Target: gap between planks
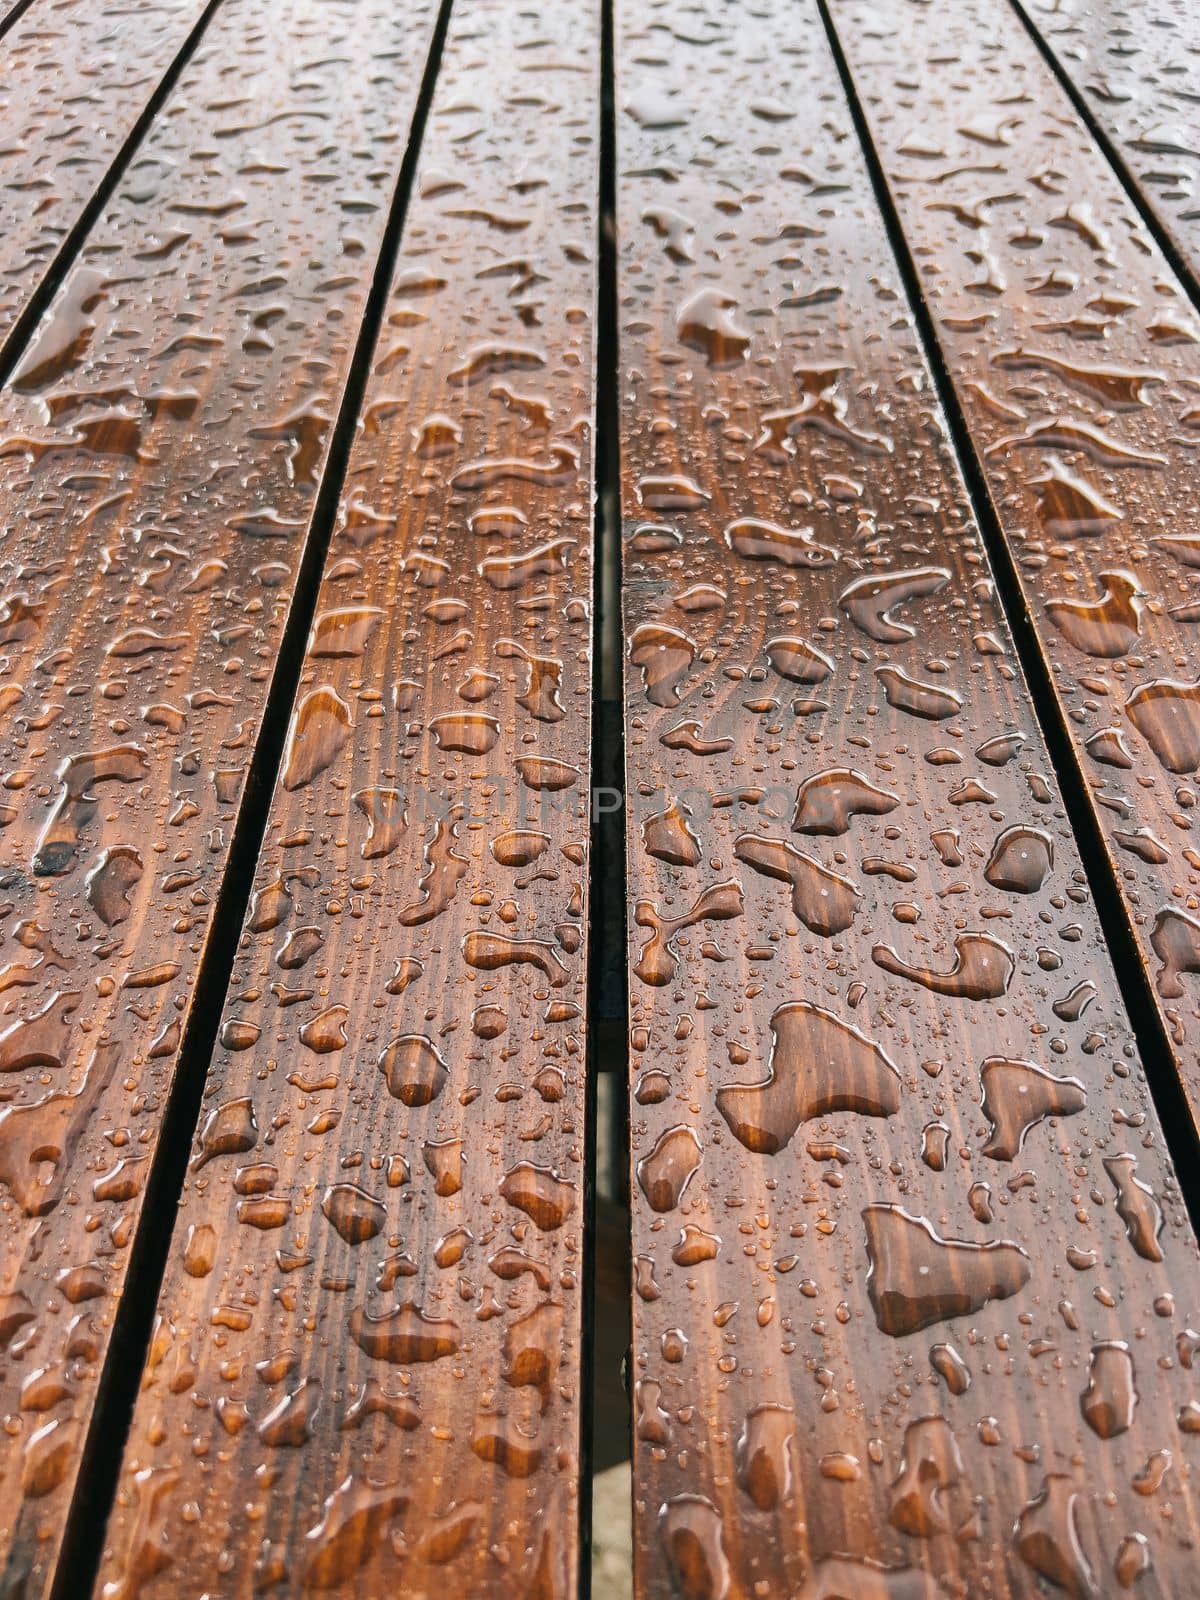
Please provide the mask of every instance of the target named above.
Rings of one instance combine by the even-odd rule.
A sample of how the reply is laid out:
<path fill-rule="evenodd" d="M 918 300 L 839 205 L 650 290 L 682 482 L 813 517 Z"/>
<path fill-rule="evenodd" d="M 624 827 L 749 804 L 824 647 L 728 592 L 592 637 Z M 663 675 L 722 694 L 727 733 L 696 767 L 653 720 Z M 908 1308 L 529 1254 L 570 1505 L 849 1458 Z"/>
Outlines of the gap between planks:
<path fill-rule="evenodd" d="M 221 4 L 221 0 L 209 0 L 189 32 L 108 166 L 92 194 L 70 225 L 52 260 L 0 345 L 0 390 L 7 386 L 47 310 L 70 274 L 83 245 L 128 170 L 130 163 L 197 49 Z M 0 38 L 34 1 L 25 0 L 25 5 L 11 13 L 0 26 Z"/>
<path fill-rule="evenodd" d="M 1200 278 L 1189 260 L 1180 249 L 1129 166 L 1116 139 L 1099 120 L 1050 40 L 1040 29 L 1036 20 L 1023 0 L 1009 0 L 1018 18 L 1069 100 L 1075 112 L 1106 159 L 1140 217 L 1190 298 L 1195 309 L 1200 313 Z"/>
<path fill-rule="evenodd" d="M 1003 531 L 976 445 L 961 406 L 903 226 L 827 1 L 816 0 L 888 237 L 948 425 L 952 443 L 988 553 L 999 596 L 1069 816 L 1121 992 L 1193 1228 L 1200 1229 L 1200 1137 L 1174 1060 L 1148 971 L 1137 948 L 1123 900 L 1088 793 L 1085 774 L 1062 712 L 1022 589 L 1012 550 Z"/>
<path fill-rule="evenodd" d="M 376 343 L 387 303 L 454 0 L 441 0 L 408 138 L 362 317 L 284 630 L 214 915 L 212 934 L 198 977 L 173 1092 L 165 1107 L 159 1144 L 146 1190 L 144 1212 L 172 1219 L 184 1181 L 207 1074 L 277 777 L 326 557 Z M 78 1489 L 70 1504 L 51 1600 L 74 1600 L 94 1587 L 171 1241 L 171 1227 L 141 1226 L 137 1235 L 84 1449 Z"/>

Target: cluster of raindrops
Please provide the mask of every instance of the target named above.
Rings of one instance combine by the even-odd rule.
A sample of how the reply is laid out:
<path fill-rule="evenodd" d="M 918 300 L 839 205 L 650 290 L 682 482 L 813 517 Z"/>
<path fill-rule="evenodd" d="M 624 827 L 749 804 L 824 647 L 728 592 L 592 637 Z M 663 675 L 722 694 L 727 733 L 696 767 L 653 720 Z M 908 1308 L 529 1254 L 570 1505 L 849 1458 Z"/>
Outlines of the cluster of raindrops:
<path fill-rule="evenodd" d="M 120 149 L 204 10 L 201 0 L 150 0 L 134 8 L 113 0 L 80 10 L 73 0 L 50 0 L 15 20 L 4 38 L 0 94 L 0 208 L 5 222 L 0 239 L 0 349 L 31 302 Z M 12 8 L 0 3 L 0 22 Z"/>
<path fill-rule="evenodd" d="M 1195 11 L 1188 0 L 1140 0 L 1136 6 L 1116 0 L 1092 8 L 1079 0 L 1031 0 L 1027 13 L 1097 120 L 1113 140 L 1142 192 L 1194 273 L 1200 263 L 1200 168 L 1200 139 L 1193 110 L 1200 90 L 1200 39 Z"/>
<path fill-rule="evenodd" d="M 585 1019 L 593 366 L 599 71 L 593 48 L 599 8 L 541 16 L 495 2 L 453 16 L 297 690 L 162 1291 L 155 1338 L 128 1448 L 102 1576 L 106 1597 L 232 1588 L 470 1594 L 541 1600 L 574 1592 L 584 1219 Z"/>
<path fill-rule="evenodd" d="M 984 5 L 901 5 L 905 50 L 899 67 L 892 42 L 853 0 L 838 1 L 851 64 L 927 294 L 959 404 L 971 430 L 1110 855 L 1195 1115 L 1200 1116 L 1200 852 L 1194 841 L 1200 767 L 1200 541 L 1195 533 L 1196 449 L 1200 424 L 1200 321 L 1103 155 L 1029 36 Z"/>
<path fill-rule="evenodd" d="M 653 5 L 618 29 L 620 317 L 629 798 L 637 1581 L 644 1592 L 710 1600 L 748 1592 L 903 1599 L 1056 1589 L 1080 1599 L 1130 1587 L 1154 1565 L 1166 1590 L 1179 1586 L 1197 1530 L 1187 1462 L 1199 1418 L 1186 1302 L 1197 1283 L 1196 1256 L 1069 824 L 952 455 L 818 13 L 763 0 L 735 18 L 717 4 Z M 898 6 L 922 17 L 922 44 L 887 39 L 878 94 L 891 111 L 902 64 L 914 77 L 915 122 L 931 140 L 928 52 L 957 80 L 948 40 L 988 32 L 947 5 Z M 1102 423 L 1080 418 L 1039 434 L 1050 500 L 1093 495 L 1091 517 L 1104 517 L 1111 481 L 1079 489 L 1077 445 Z M 1102 641 L 1111 660 L 1145 597 L 1112 579 L 1106 617 L 1059 613 L 1063 632 Z M 881 39 L 877 7 L 834 8 L 873 59 Z M 976 89 L 969 173 L 997 161 Z M 1006 170 L 1014 230 L 1030 212 Z M 1135 405 L 1143 371 L 1119 379 Z"/>
<path fill-rule="evenodd" d="M 419 85 L 433 8 L 293 0 L 263 6 L 232 0 L 221 8 L 127 165 L 0 396 L 0 484 L 5 526 L 0 575 L 0 1255 L 4 1504 L 0 1540 L 11 1581 L 29 1595 L 49 1585 L 138 1228 L 164 1226 L 143 1207 L 316 494 L 330 427 L 352 358 Z M 33 5 L 2 44 L 42 64 L 46 104 L 25 133 L 30 155 L 61 133 L 61 170 L 44 161 L 38 188 L 48 241 L 74 221 L 65 202 L 86 199 L 166 66 L 199 7 L 74 8 Z M 20 243 L 13 210 L 0 251 L 43 248 Z M 190 1259 L 203 1261 L 213 1244 L 201 1228 Z M 235 1138 L 234 1111 L 212 1137 Z M 298 861 L 291 893 L 312 877 Z M 0 293 L 0 323 L 16 304 Z"/>

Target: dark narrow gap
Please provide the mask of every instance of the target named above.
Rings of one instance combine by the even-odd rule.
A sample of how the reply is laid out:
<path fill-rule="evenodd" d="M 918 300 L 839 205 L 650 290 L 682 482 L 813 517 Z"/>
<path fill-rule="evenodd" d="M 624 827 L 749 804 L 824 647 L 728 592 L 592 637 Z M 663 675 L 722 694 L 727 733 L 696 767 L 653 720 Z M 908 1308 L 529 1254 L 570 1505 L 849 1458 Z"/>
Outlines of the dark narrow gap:
<path fill-rule="evenodd" d="M 1151 235 L 1198 311 L 1200 311 L 1200 277 L 1179 250 L 1150 205 L 1113 138 L 1097 120 L 1091 109 L 1021 0 L 1011 0 L 1014 11 L 1087 130 L 1090 137 L 1102 152 Z"/>
<path fill-rule="evenodd" d="M 592 1015 L 599 1059 L 605 1068 L 623 1062 L 626 1048 L 627 974 L 625 931 L 626 884 L 624 831 L 623 638 L 617 308 L 616 173 L 612 0 L 602 0 L 602 104 L 597 329 L 595 633 L 593 679 L 592 972 Z"/>
<path fill-rule="evenodd" d="M 589 951 L 589 1126 L 587 1299 L 585 1303 L 585 1364 L 581 1413 L 581 1596 L 590 1594 L 592 1473 L 628 1457 L 630 1418 L 620 1367 L 629 1342 L 627 1170 L 627 998 L 623 703 L 624 652 L 621 552 L 614 27 L 613 0 L 601 0 L 601 114 L 596 359 L 594 626 Z"/>
<path fill-rule="evenodd" d="M 50 1600 L 72 1600 L 93 1590 L 143 1367 L 209 1065 L 267 819 L 326 557 L 379 330 L 384 316 L 453 2 L 441 0 L 410 132 L 333 430 L 255 747 L 190 1006 L 172 1088 L 163 1109 L 160 1131 L 130 1257 L 125 1289 L 119 1303 L 83 1452 L 77 1490 L 70 1507 Z"/>
<path fill-rule="evenodd" d="M 0 41 L 8 33 L 30 8 L 35 0 L 18 0 L 8 12 L 0 18 Z"/>
<path fill-rule="evenodd" d="M 73 226 L 69 229 L 31 297 L 0 347 L 0 387 L 6 386 L 37 325 L 70 272 L 85 241 L 126 172 L 138 148 L 195 53 L 222 0 L 209 0 L 89 199 Z"/>
<path fill-rule="evenodd" d="M 950 378 L 934 322 L 848 65 L 826 0 L 816 0 L 859 138 L 876 197 L 947 422 L 1038 721 L 1076 839 L 1113 966 L 1193 1228 L 1200 1228 L 1200 1163 L 1196 1163 L 1197 1131 L 1110 857 L 1092 805 L 1086 780 L 1022 591 L 1019 574 L 989 490 L 983 468 Z"/>

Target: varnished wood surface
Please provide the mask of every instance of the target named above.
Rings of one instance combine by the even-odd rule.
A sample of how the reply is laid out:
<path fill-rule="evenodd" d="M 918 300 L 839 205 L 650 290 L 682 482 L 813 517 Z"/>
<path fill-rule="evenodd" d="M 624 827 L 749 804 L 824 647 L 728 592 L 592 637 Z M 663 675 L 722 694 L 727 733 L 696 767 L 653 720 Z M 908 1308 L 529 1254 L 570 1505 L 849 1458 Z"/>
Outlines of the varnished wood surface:
<path fill-rule="evenodd" d="M 204 0 L 103 0 L 96 5 L 77 0 L 39 0 L 0 40 L 0 351 L 57 257 L 65 241 L 205 8 Z M 171 252 L 170 232 L 141 239 L 141 259 L 151 259 L 155 250 Z"/>
<path fill-rule="evenodd" d="M 59 1557 L 69 1508 L 91 1518 L 121 1445 L 93 1411 L 117 1367 L 146 1362 L 94 1592 L 104 1600 L 322 1594 L 568 1600 L 585 1580 L 578 1511 L 590 1441 L 584 1348 L 605 1360 L 622 1324 L 588 1329 L 584 1287 L 606 1239 L 587 1208 L 588 883 L 593 541 L 595 396 L 617 375 L 624 563 L 637 1592 L 641 1600 L 1186 1596 L 1194 1590 L 1197 1251 L 1092 897 L 1129 919 L 1170 1044 L 1151 1064 L 1200 1102 L 1200 848 L 1192 839 L 1200 749 L 1197 315 L 1016 10 L 998 0 L 828 0 L 1015 574 L 989 570 L 816 0 L 617 0 L 618 343 L 597 324 L 601 5 L 456 0 L 362 409 L 277 778 L 259 730 L 289 617 L 299 653 L 294 591 L 420 88 L 437 8 L 357 0 L 224 0 L 82 244 L 70 236 L 204 13 L 196 0 L 129 8 L 38 0 L 0 33 L 0 345 L 16 362 L 0 401 L 0 928 L 0 1488 L 0 1596 L 82 1595 L 93 1579 Z M 1184 260 L 1196 271 L 1195 25 L 1183 6 L 1024 4 Z M 205 1089 L 181 1196 L 144 1204 L 180 1062 Z M 149 1352 L 116 1314 L 136 1245 L 171 1236 Z M 196 1005 L 197 977 L 220 970 L 211 919 L 252 890 L 226 1000 Z M 1004 616 L 1025 603 L 1059 706 L 1029 693 Z M 1043 732 L 1061 714 L 1079 763 L 1060 791 Z M 65 283 L 27 349 L 12 337 L 40 285 Z M 1091 805 L 1107 854 L 1081 861 L 1075 833 Z M 1176 1156 L 1194 1160 L 1195 1128 L 1170 1127 Z M 261 855 L 231 851 L 267 816 Z"/>
<path fill-rule="evenodd" d="M 636 1592 L 645 1600 L 759 1595 L 904 1597 L 1185 1594 L 1194 1586 L 1196 1388 L 1189 1318 L 1199 1285 L 1196 1253 L 1071 830 L 953 458 L 816 7 L 769 0 L 747 9 L 618 4 L 620 388 L 627 660 L 634 1272 Z M 952 118 L 938 100 L 997 26 L 979 6 L 838 6 L 862 59 L 885 58 L 876 88 L 925 147 L 918 171 L 1004 163 L 1004 147 L 959 152 L 955 125 L 1017 114 L 991 106 L 987 70 Z M 1022 198 L 997 231 L 1049 223 Z M 1019 172 L 996 173 L 996 186 L 1028 193 L 1024 146 Z M 996 78 L 996 93 L 1021 94 L 1017 70 Z M 1075 158 L 1066 117 L 1062 133 L 1059 166 Z M 1107 191 L 1089 174 L 1086 197 L 1100 209 Z M 1156 309 L 1187 317 L 1165 292 Z"/>
<path fill-rule="evenodd" d="M 1200 18 L 1190 0 L 1144 0 L 1123 4 L 1110 0 L 1023 0 L 1023 10 L 1113 145 L 1148 206 L 1198 280 L 1200 273 Z"/>
<path fill-rule="evenodd" d="M 1199 589 L 1195 529 L 1200 321 L 1117 180 L 1023 26 L 985 0 L 896 6 L 883 29 L 869 7 L 839 0 L 833 10 L 931 310 L 959 404 L 968 423 L 1110 857 L 1110 861 L 1195 1118 L 1200 1116 L 1200 853 L 1193 837 L 1200 751 Z"/>
<path fill-rule="evenodd" d="M 0 1589 L 30 1599 L 49 1586 L 177 1059 L 324 458 L 403 153 L 434 20 L 431 6 L 394 7 L 379 0 L 231 0 L 221 11 L 130 167 L 0 401 L 3 800 L 0 863 L 5 951 L 0 973 L 0 1281 L 3 1315 Z"/>
<path fill-rule="evenodd" d="M 599 138 L 599 6 L 580 0 L 538 14 L 504 0 L 468 0 L 454 8 L 392 291 L 353 454 L 173 1242 L 98 1592 L 113 1596 L 361 1594 L 565 1600 L 576 1592 L 585 1168 L 585 1032 L 595 260 Z"/>

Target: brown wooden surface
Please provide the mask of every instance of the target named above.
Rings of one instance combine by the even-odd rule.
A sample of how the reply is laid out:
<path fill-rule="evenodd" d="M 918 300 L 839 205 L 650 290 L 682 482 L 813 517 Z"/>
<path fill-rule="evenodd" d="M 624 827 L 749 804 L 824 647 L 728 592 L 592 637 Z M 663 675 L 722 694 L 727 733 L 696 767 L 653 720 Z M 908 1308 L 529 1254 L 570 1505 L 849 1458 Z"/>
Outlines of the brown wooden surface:
<path fill-rule="evenodd" d="M 1200 279 L 1200 14 L 1190 0 L 1139 0 L 1129 5 L 1109 0 L 1025 0 L 1021 8 L 1110 140 L 1153 214 L 1195 276 Z"/>
<path fill-rule="evenodd" d="M 1200 378 L 1200 320 L 1033 42 L 1015 17 L 983 0 L 897 6 L 883 29 L 868 6 L 838 1 L 834 13 L 919 273 L 959 402 L 970 428 L 1021 584 L 1195 1118 L 1200 1119 L 1200 853 L 1193 837 L 1200 751 L 1200 672 L 1197 667 L 1196 479 Z"/>
<path fill-rule="evenodd" d="M 618 5 L 620 338 L 627 673 L 636 1410 L 636 1590 L 642 1598 L 1115 1595 L 1139 1578 L 1141 1595 L 1191 1592 L 1199 1511 L 1193 1491 L 1195 1249 L 1064 809 L 958 475 L 816 8 L 775 0 L 735 11 L 710 4 Z M 931 85 L 970 80 L 963 53 L 988 30 L 950 6 L 887 6 L 888 101 L 910 98 L 895 76 L 926 86 L 904 119 L 926 143 L 950 142 Z M 989 74 L 974 82 L 970 120 L 994 121 Z M 866 35 L 866 8 L 843 7 L 848 30 Z M 931 42 L 904 71 L 921 18 Z M 994 92 L 1020 93 L 1020 73 L 1003 73 Z M 984 143 L 969 160 L 994 165 L 1005 155 Z M 1004 215 L 1004 233 L 1021 228 L 1024 202 Z"/>
<path fill-rule="evenodd" d="M 5 949 L 0 975 L 0 1288 L 4 1292 L 0 1541 L 4 1593 L 33 1597 L 49 1584 L 182 1038 L 320 474 L 329 417 L 335 414 L 396 180 L 433 24 L 430 6 L 397 9 L 381 0 L 229 0 L 185 73 L 0 400 L 3 617 L 3 828 L 0 843 Z"/>
<path fill-rule="evenodd" d="M 599 6 L 580 0 L 537 14 L 505 0 L 472 0 L 453 12 L 395 278 L 348 477 L 182 1203 L 101 1574 L 102 1595 L 392 1594 L 566 1600 L 576 1589 L 585 1172 L 585 1031 L 595 258 L 599 128 Z"/>
<path fill-rule="evenodd" d="M 39 0 L 0 42 L 0 350 L 57 258 L 60 250 L 204 9 L 207 0 L 100 0 Z M 169 248 L 169 237 L 142 239 L 144 259 L 157 247 Z"/>

